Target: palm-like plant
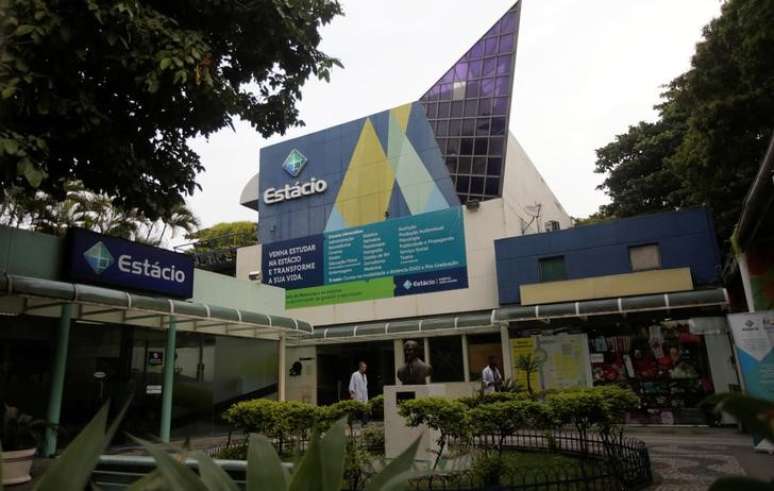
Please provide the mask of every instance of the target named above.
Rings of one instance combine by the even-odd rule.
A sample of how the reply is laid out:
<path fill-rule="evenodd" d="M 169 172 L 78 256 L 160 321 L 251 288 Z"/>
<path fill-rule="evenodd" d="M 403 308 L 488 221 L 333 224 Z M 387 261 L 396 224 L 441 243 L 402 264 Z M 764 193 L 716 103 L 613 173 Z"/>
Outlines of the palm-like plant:
<path fill-rule="evenodd" d="M 18 228 L 22 227 L 41 232 L 62 235 L 71 227 L 80 227 L 107 235 L 145 242 L 155 246 L 161 244 L 168 230 L 174 238 L 181 229 L 190 234 L 198 228 L 199 222 L 191 210 L 184 204 L 180 204 L 162 214 L 158 221 L 150 221 L 136 209 L 125 209 L 114 204 L 114 199 L 107 195 L 86 190 L 79 181 L 70 181 L 65 186 L 66 193 L 64 199 L 59 200 L 43 192 L 29 194 L 20 189 L 12 188 L 4 190 L 4 198 L 0 207 L 0 223 Z M 161 234 L 152 237 L 153 232 L 161 227 Z"/>
<path fill-rule="evenodd" d="M 537 372 L 544 364 L 547 358 L 545 351 L 539 350 L 538 351 L 521 355 L 517 358 L 514 364 L 514 368 L 525 373 L 527 391 L 531 394 L 533 393 L 532 385 L 531 382 L 532 374 Z"/>

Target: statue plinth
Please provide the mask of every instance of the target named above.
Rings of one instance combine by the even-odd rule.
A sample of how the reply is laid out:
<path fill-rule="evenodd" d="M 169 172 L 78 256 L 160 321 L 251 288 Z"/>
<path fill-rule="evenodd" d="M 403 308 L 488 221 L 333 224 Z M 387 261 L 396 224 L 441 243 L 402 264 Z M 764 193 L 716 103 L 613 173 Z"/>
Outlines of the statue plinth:
<path fill-rule="evenodd" d="M 431 462 L 435 457 L 433 451 L 437 449 L 438 432 L 430 429 L 425 426 L 413 427 L 407 426 L 405 419 L 398 414 L 398 405 L 401 401 L 433 396 L 446 396 L 446 388 L 445 384 L 424 384 L 384 386 L 384 414 L 385 436 L 385 458 L 390 459 L 396 457 L 413 443 L 417 438 L 421 437 L 420 445 L 417 452 L 416 459 Z"/>

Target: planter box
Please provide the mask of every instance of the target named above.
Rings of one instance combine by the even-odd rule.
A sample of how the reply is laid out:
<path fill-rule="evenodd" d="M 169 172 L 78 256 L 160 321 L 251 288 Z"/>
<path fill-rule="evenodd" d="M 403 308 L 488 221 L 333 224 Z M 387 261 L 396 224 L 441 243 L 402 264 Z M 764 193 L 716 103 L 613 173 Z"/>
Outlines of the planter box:
<path fill-rule="evenodd" d="M 24 483 L 31 480 L 30 471 L 36 451 L 35 447 L 30 449 L 11 451 L 3 451 L 1 455 L 2 457 L 2 485 L 10 485 Z"/>

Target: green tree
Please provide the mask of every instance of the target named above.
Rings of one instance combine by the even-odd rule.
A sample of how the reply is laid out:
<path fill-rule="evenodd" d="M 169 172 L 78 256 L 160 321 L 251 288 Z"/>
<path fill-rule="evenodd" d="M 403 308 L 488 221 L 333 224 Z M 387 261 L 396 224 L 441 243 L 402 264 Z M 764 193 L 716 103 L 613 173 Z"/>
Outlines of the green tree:
<path fill-rule="evenodd" d="M 676 208 L 680 204 L 678 194 L 681 184 L 670 168 L 665 165 L 665 160 L 675 152 L 684 133 L 678 121 L 667 121 L 663 119 L 655 123 L 640 122 L 638 125 L 630 127 L 627 133 L 616 136 L 615 140 L 604 147 L 596 150 L 597 159 L 595 172 L 606 174 L 606 178 L 598 188 L 606 191 L 611 199 L 611 204 L 601 206 L 600 212 L 585 219 L 581 223 L 600 223 L 607 217 L 624 217 Z"/>
<path fill-rule="evenodd" d="M 774 4 L 767 0 L 729 0 L 723 4 L 721 14 L 704 28 L 702 41 L 698 43 L 689 71 L 670 81 L 659 105 L 659 120 L 654 123 L 641 122 L 606 146 L 597 150 L 596 171 L 607 175 L 601 187 L 613 201 L 600 209 L 602 215 L 619 217 L 689 206 L 708 206 L 712 208 L 719 236 L 725 240 L 729 237 L 740 212 L 743 199 L 758 168 L 774 129 L 774 59 L 770 54 L 774 41 Z"/>
<path fill-rule="evenodd" d="M 15 185 L 31 190 L 37 188 L 62 200 L 65 181 L 81 179 L 86 189 L 112 197 L 123 210 L 138 209 L 145 216 L 155 220 L 196 190 L 196 174 L 203 169 L 200 159 L 187 142 L 193 137 L 209 135 L 232 124 L 235 118 L 247 121 L 263 136 L 284 132 L 289 127 L 302 124 L 296 105 L 303 84 L 312 76 L 328 80 L 331 67 L 340 63 L 319 50 L 320 27 L 342 12 L 337 0 L 279 0 L 218 2 L 206 1 L 119 0 L 114 2 L 45 0 L 0 0 L 0 190 Z"/>
<path fill-rule="evenodd" d="M 186 239 L 198 241 L 193 248 L 195 252 L 204 252 L 214 250 L 237 248 L 252 245 L 257 243 L 257 223 L 250 221 L 239 221 L 235 222 L 222 222 L 186 235 Z"/>

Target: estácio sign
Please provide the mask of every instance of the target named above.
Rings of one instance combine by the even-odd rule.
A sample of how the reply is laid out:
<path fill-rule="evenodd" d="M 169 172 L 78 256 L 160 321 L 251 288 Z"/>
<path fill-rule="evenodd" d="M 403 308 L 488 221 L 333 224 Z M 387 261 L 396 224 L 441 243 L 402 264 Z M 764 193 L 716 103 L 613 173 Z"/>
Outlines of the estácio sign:
<path fill-rule="evenodd" d="M 188 298 L 192 297 L 194 268 L 193 257 L 186 255 L 80 229 L 69 229 L 68 234 L 69 253 L 66 267 L 69 278 L 74 281 L 129 289 L 141 292 L 150 292 L 180 298 Z"/>

